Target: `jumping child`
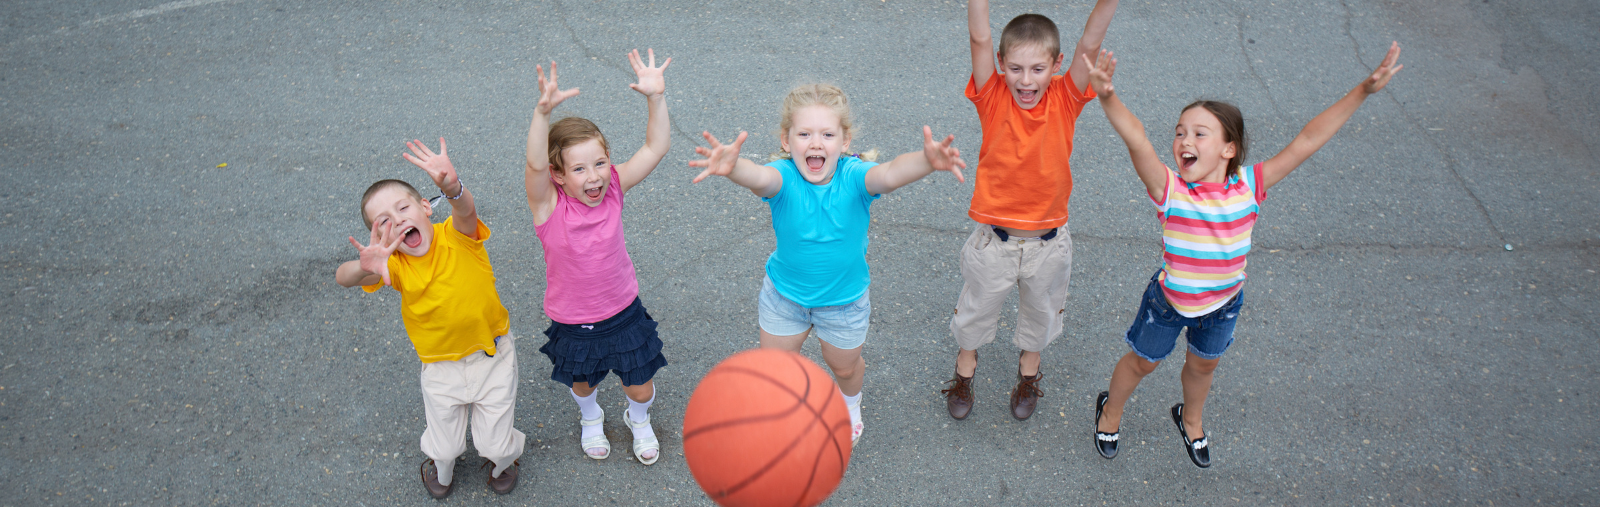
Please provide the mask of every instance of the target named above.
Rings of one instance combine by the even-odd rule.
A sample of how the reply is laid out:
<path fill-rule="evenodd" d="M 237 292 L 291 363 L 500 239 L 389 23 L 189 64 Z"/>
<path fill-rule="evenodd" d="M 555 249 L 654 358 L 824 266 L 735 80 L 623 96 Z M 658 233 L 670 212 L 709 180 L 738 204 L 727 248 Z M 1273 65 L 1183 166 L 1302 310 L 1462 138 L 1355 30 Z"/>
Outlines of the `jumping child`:
<path fill-rule="evenodd" d="M 1155 272 L 1143 294 L 1137 314 L 1124 339 L 1132 349 L 1115 366 L 1109 389 L 1098 394 L 1095 407 L 1097 451 L 1107 459 L 1116 457 L 1120 425 L 1126 402 L 1141 380 L 1174 350 L 1178 333 L 1186 328 L 1187 351 L 1181 377 L 1183 401 L 1169 409 L 1192 462 L 1199 467 L 1210 467 L 1209 439 L 1202 425 L 1203 409 L 1219 360 L 1233 341 L 1233 333 L 1243 302 L 1246 260 L 1259 205 L 1269 190 L 1325 145 L 1369 96 L 1380 91 L 1403 66 L 1395 65 L 1401 48 L 1394 42 L 1379 67 L 1337 102 L 1311 120 L 1287 147 L 1271 158 L 1242 170 L 1247 144 L 1242 113 L 1233 105 L 1212 101 L 1198 101 L 1181 109 L 1171 148 L 1178 168 L 1175 172 L 1160 160 L 1142 124 L 1118 98 L 1111 82 L 1117 63 L 1110 52 L 1101 50 L 1088 77 L 1111 124 L 1127 146 L 1135 170 L 1160 214 L 1164 243 L 1163 266 Z"/>
<path fill-rule="evenodd" d="M 410 141 L 404 159 L 425 170 L 451 206 L 452 216 L 439 224 L 429 223 L 434 209 L 410 184 L 400 180 L 382 180 L 368 187 L 361 201 L 362 216 L 371 233 L 368 246 L 349 238 L 359 252 L 359 260 L 347 261 L 336 270 L 336 282 L 345 287 L 361 286 L 369 293 L 388 285 L 400 292 L 403 324 L 422 364 L 420 376 L 426 426 L 419 445 L 428 458 L 421 465 L 421 478 L 427 492 L 436 499 L 448 496 L 453 488 L 454 461 L 464 452 L 469 414 L 474 442 L 480 455 L 495 465 L 487 482 L 495 493 L 507 494 L 518 484 L 518 458 L 524 450 L 525 435 L 513 427 L 517 387 L 517 355 L 507 313 L 497 294 L 493 270 L 483 244 L 492 232 L 478 217 L 472 193 L 466 189 L 449 159 L 442 137 L 437 155 L 420 141 Z"/>
<path fill-rule="evenodd" d="M 647 99 L 646 143 L 628 161 L 614 166 L 607 141 L 594 122 L 572 116 L 550 125 L 550 113 L 562 102 L 579 94 L 579 89 L 559 90 L 555 62 L 547 79 L 538 66 L 540 97 L 529 129 L 525 173 L 526 195 L 547 267 L 543 309 L 552 322 L 545 332 L 549 339 L 540 350 L 552 361 L 551 379 L 567 385 L 580 410 L 581 449 L 590 459 L 607 459 L 611 448 L 603 429 L 604 412 L 597 400 L 596 387 L 610 371 L 618 375 L 629 404 L 623 418 L 632 431 L 632 451 L 641 464 L 650 465 L 659 459 L 659 443 L 651 425 L 649 411 L 655 396 L 653 374 L 667 364 L 653 318 L 641 304 L 635 268 L 626 250 L 621 214 L 625 193 L 651 174 L 670 147 L 670 129 L 663 74 L 671 59 L 656 67 L 652 48 L 646 65 L 635 49 L 627 55 L 639 82 L 628 85 Z"/>
<path fill-rule="evenodd" d="M 1065 57 L 1056 25 L 1046 16 L 1025 13 L 1014 18 L 1003 29 L 998 52 L 994 52 L 987 0 L 970 0 L 968 7 L 972 73 L 964 95 L 974 103 L 984 133 L 968 216 L 977 223 L 960 251 L 963 286 L 949 327 L 959 349 L 950 388 L 943 390 L 951 417 L 966 419 L 975 401 L 971 385 L 978 362 L 977 349 L 995 340 L 1001 308 L 1014 286 L 1019 300 L 1013 343 L 1019 348 L 1018 381 L 1010 396 L 1010 413 L 1020 421 L 1031 417 L 1041 393 L 1041 352 L 1061 334 L 1072 264 L 1072 245 L 1068 223 L 1068 206 L 1073 186 L 1070 162 L 1076 119 L 1094 93 L 1087 89 L 1087 68 L 1076 55 L 1092 55 L 1100 47 L 1117 6 L 1117 0 L 1099 0 L 1088 17 L 1066 76 L 1058 75 Z"/>
<path fill-rule="evenodd" d="M 732 143 L 724 146 L 708 132 L 703 134 L 710 147 L 697 147 L 695 152 L 707 158 L 688 163 L 704 169 L 693 181 L 697 183 L 712 175 L 724 176 L 758 196 L 770 206 L 777 247 L 765 264 L 766 276 L 758 298 L 760 346 L 799 352 L 811 329 L 816 329 L 824 361 L 834 374 L 850 416 L 853 442 L 863 433 L 860 405 L 865 363 L 862 356 L 871 307 L 868 287 L 871 281 L 865 257 L 868 245 L 869 207 L 878 197 L 937 171 L 948 171 L 964 183 L 960 170 L 966 167 L 950 135 L 942 142 L 934 141 L 930 128 L 924 125 L 924 150 L 901 155 L 880 165 L 847 155 L 852 138 L 853 123 L 847 97 L 837 86 L 809 83 L 792 89 L 784 101 L 778 132 L 782 149 L 789 156 L 763 166 L 738 156 L 747 135 L 742 131 Z"/>

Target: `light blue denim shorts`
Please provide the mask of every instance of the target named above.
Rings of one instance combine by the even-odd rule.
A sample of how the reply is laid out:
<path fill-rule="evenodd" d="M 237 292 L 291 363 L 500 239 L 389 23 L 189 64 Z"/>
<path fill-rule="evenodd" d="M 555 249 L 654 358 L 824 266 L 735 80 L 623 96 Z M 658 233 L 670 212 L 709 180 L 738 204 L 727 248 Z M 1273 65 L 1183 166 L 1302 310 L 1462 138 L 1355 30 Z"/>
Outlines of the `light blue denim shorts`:
<path fill-rule="evenodd" d="M 819 338 L 837 348 L 848 350 L 861 347 L 864 343 L 868 329 L 871 308 L 870 299 L 870 289 L 855 301 L 843 305 L 806 308 L 786 298 L 776 290 L 770 279 L 764 277 L 762 289 L 759 296 L 759 326 L 767 333 L 778 336 L 791 336 L 805 333 L 814 326 Z"/>

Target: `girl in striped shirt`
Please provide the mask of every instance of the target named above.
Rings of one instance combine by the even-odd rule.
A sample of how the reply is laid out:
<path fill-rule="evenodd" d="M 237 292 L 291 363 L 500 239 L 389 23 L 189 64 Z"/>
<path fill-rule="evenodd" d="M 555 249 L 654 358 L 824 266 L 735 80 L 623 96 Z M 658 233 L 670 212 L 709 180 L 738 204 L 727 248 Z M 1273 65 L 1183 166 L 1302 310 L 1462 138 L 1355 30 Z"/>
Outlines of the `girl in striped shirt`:
<path fill-rule="evenodd" d="M 1242 116 L 1236 107 L 1222 102 L 1198 101 L 1182 109 L 1171 147 L 1178 169 L 1169 168 L 1159 159 L 1140 122 L 1114 93 L 1112 79 L 1117 64 L 1111 53 L 1102 49 L 1088 77 L 1111 124 L 1127 145 L 1135 170 L 1160 213 L 1164 239 L 1163 266 L 1150 279 L 1136 316 L 1124 339 L 1133 350 L 1122 357 L 1115 367 L 1108 391 L 1101 392 L 1096 401 L 1096 447 L 1107 460 L 1116 456 L 1124 405 L 1141 380 L 1174 350 L 1178 333 L 1185 329 L 1188 346 L 1182 373 L 1183 401 L 1170 409 L 1191 461 L 1199 467 L 1210 467 L 1208 440 L 1200 418 L 1219 360 L 1232 342 L 1234 327 L 1242 305 L 1246 260 L 1258 205 L 1268 191 L 1330 140 L 1369 95 L 1379 92 L 1402 66 L 1396 65 L 1400 47 L 1394 42 L 1379 68 L 1333 105 L 1310 121 L 1286 148 L 1267 160 L 1244 169 L 1246 141 Z"/>

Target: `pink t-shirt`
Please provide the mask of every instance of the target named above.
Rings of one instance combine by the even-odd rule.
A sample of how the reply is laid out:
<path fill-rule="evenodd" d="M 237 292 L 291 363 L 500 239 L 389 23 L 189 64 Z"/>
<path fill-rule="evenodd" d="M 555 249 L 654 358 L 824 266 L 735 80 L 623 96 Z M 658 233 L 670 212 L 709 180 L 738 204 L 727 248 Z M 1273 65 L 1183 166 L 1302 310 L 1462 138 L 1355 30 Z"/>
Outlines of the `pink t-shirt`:
<path fill-rule="evenodd" d="M 541 243 L 546 263 L 547 286 L 543 303 L 544 311 L 549 318 L 562 324 L 582 324 L 598 322 L 615 315 L 630 305 L 639 293 L 635 269 L 626 249 L 623 227 L 620 215 L 624 202 L 619 175 L 613 165 L 607 191 L 600 205 L 592 208 L 566 195 L 559 186 L 555 189 L 557 200 L 554 211 L 544 224 L 534 226 Z"/>

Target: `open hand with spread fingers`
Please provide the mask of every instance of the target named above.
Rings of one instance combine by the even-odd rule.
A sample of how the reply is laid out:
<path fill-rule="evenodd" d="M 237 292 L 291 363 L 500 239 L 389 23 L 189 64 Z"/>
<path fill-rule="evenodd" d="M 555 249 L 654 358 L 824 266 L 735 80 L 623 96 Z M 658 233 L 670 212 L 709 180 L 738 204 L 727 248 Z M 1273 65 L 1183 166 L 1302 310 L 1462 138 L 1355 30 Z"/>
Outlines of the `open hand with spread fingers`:
<path fill-rule="evenodd" d="M 741 132 L 733 142 L 725 145 L 708 132 L 702 132 L 710 147 L 696 147 L 696 153 L 707 158 L 700 160 L 694 160 L 687 163 L 692 167 L 705 168 L 702 172 L 693 179 L 693 183 L 699 183 L 709 176 L 716 175 L 725 177 L 730 175 L 739 159 L 739 155 L 743 144 L 747 137 L 747 132 Z"/>
<path fill-rule="evenodd" d="M 547 115 L 556 107 L 565 100 L 580 94 L 580 90 L 576 88 L 565 90 L 559 90 L 557 76 L 557 63 L 552 61 L 548 80 L 541 66 L 536 65 L 536 71 L 538 75 L 538 83 L 540 91 L 540 97 L 536 107 L 538 113 Z"/>
<path fill-rule="evenodd" d="M 1090 71 L 1088 75 L 1090 86 L 1098 97 L 1108 97 L 1114 93 L 1113 78 L 1117 63 L 1113 52 L 1102 49 L 1095 61 L 1089 61 L 1087 54 L 1083 55 L 1083 60 L 1089 67 Z"/>
<path fill-rule="evenodd" d="M 380 275 L 384 285 L 392 285 L 387 263 L 388 258 L 395 252 L 404 236 L 396 234 L 390 239 L 392 226 L 384 225 L 373 225 L 369 245 L 363 245 L 352 237 L 348 237 L 351 244 L 359 250 L 359 266 L 363 271 Z"/>
<path fill-rule="evenodd" d="M 961 170 L 967 167 L 966 163 L 961 159 L 959 150 L 952 146 L 954 135 L 949 135 L 941 142 L 935 142 L 932 135 L 930 126 L 924 125 L 924 154 L 933 170 L 951 172 L 958 181 L 964 183 L 965 179 Z"/>
<path fill-rule="evenodd" d="M 427 172 L 434 183 L 445 195 L 459 195 L 459 176 L 448 158 L 445 140 L 441 136 L 439 153 L 435 154 L 430 148 L 418 140 L 409 141 L 405 144 L 411 152 L 402 154 L 407 161 Z"/>
<path fill-rule="evenodd" d="M 662 94 L 665 90 L 664 79 L 664 71 L 672 60 L 669 56 L 658 68 L 655 64 L 655 58 L 652 47 L 646 51 L 648 55 L 648 65 L 643 61 L 635 48 L 628 56 L 630 64 L 637 76 L 638 82 L 629 85 L 629 87 L 648 97 Z"/>

